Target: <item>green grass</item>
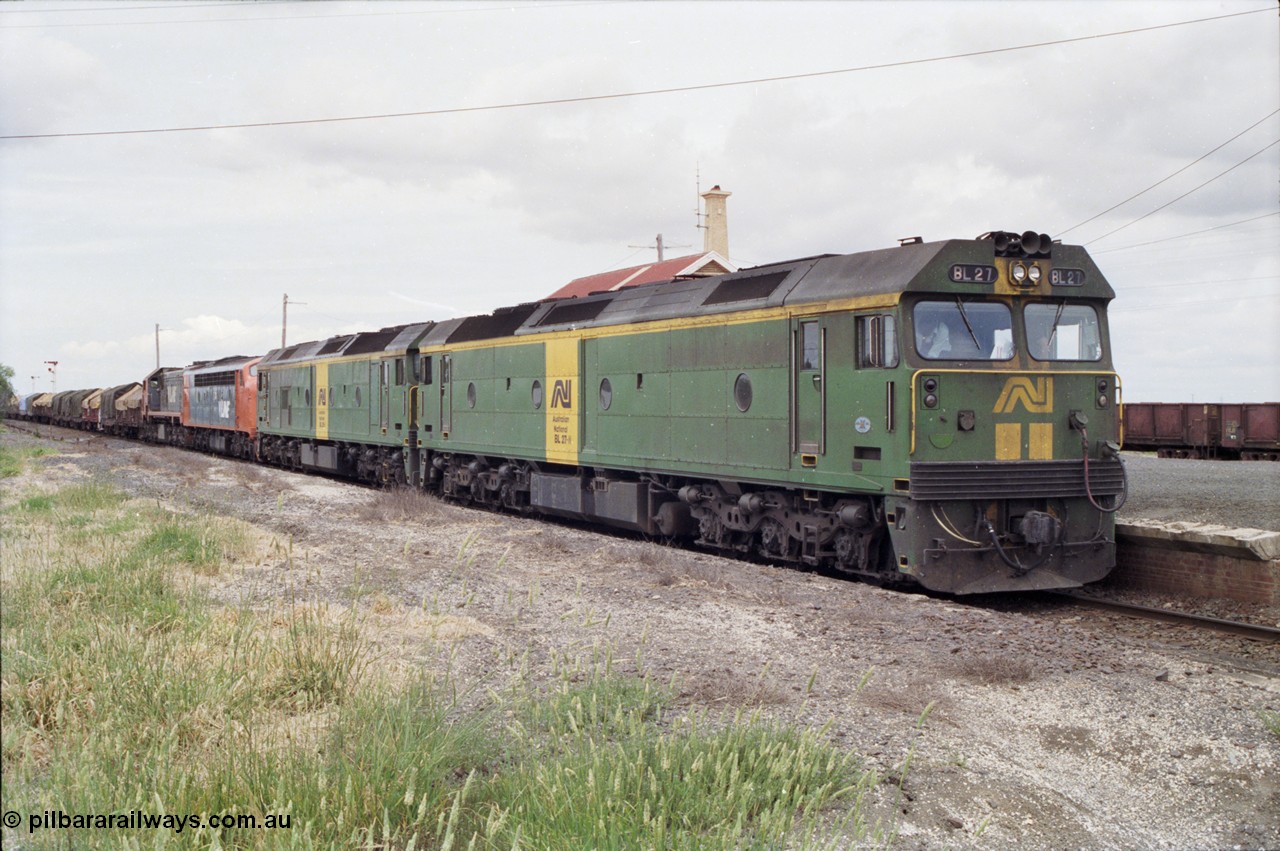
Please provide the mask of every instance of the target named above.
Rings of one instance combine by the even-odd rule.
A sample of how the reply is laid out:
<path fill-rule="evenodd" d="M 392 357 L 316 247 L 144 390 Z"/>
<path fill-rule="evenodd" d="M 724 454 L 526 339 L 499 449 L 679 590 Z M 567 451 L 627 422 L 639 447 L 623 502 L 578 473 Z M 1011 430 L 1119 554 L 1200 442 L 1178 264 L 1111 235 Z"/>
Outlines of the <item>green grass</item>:
<path fill-rule="evenodd" d="M 26 448 L 0 447 L 0 479 L 13 477 L 18 475 L 24 470 L 27 459 L 42 457 L 49 455 L 56 454 L 54 450 L 44 447 Z"/>
<path fill-rule="evenodd" d="M 642 676 L 617 674 L 608 651 L 571 662 L 557 656 L 549 682 L 536 681 L 526 667 L 502 693 L 461 695 L 452 674 L 426 668 L 405 684 L 377 654 L 358 601 L 335 611 L 311 599 L 260 609 L 220 605 L 200 589 L 235 562 L 256 558 L 256 538 L 243 526 L 213 517 L 176 514 L 127 501 L 110 487 L 91 484 L 23 496 L 6 514 L 6 544 L 0 552 L 0 680 L 4 811 L 39 812 L 289 815 L 288 830 L 81 830 L 74 834 L 76 848 L 240 848 L 715 849 L 836 847 L 882 841 L 861 822 L 859 802 L 876 778 L 814 731 L 794 729 L 753 717 L 677 713 L 671 692 Z M 24 827 L 3 837 L 27 848 L 64 848 L 70 835 L 56 829 L 27 835 Z"/>
<path fill-rule="evenodd" d="M 637 683 L 607 680 L 596 683 L 589 698 L 554 702 L 561 709 L 548 739 L 489 783 L 490 803 L 478 811 L 482 821 L 475 831 L 485 847 L 544 849 L 612 849 L 653 848 L 726 849 L 825 846 L 821 827 L 824 811 L 837 802 L 857 803 L 874 782 L 873 775 L 825 742 L 819 734 L 740 716 L 723 725 L 700 715 L 665 728 L 649 715 L 650 702 L 631 703 Z M 851 814 L 841 828 L 866 832 Z"/>
<path fill-rule="evenodd" d="M 1280 740 L 1280 712 L 1273 712 L 1264 710 L 1259 713 L 1265 727 L 1270 732 Z"/>
<path fill-rule="evenodd" d="M 34 492 L 18 501 L 11 510 L 30 513 L 58 512 L 58 517 L 65 523 L 75 517 L 77 525 L 87 525 L 93 512 L 116 506 L 123 501 L 123 496 L 110 486 L 99 482 L 91 482 L 66 487 L 54 492 Z"/>

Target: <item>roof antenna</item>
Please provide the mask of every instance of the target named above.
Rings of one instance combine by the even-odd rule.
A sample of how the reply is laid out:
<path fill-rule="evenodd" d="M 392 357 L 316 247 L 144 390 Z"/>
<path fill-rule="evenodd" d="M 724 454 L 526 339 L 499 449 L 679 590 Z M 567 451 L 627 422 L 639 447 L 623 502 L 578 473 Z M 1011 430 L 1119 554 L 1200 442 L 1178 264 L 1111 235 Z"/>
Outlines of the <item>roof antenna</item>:
<path fill-rule="evenodd" d="M 706 227 L 703 223 L 702 200 L 702 195 L 700 187 L 700 162 L 695 162 L 695 228 L 700 230 Z"/>

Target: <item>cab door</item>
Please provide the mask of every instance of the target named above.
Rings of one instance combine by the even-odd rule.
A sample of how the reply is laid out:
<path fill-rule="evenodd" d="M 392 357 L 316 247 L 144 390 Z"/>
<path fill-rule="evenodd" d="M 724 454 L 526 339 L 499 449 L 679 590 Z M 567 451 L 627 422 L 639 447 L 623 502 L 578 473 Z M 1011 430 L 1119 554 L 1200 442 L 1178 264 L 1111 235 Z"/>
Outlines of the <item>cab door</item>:
<path fill-rule="evenodd" d="M 440 409 L 441 439 L 447 439 L 452 430 L 452 370 L 451 355 L 443 354 L 439 357 L 440 365 Z"/>
<path fill-rule="evenodd" d="M 374 430 L 379 429 L 383 423 L 383 365 L 377 361 L 369 361 L 369 435 L 374 434 Z"/>
<path fill-rule="evenodd" d="M 792 451 L 801 455 L 801 466 L 816 466 L 816 456 L 825 452 L 826 384 L 826 328 L 821 316 L 793 320 Z"/>
<path fill-rule="evenodd" d="M 390 400 L 391 385 L 390 376 L 390 361 L 383 360 L 377 363 L 379 386 L 379 426 L 382 434 L 387 434 L 391 407 Z"/>

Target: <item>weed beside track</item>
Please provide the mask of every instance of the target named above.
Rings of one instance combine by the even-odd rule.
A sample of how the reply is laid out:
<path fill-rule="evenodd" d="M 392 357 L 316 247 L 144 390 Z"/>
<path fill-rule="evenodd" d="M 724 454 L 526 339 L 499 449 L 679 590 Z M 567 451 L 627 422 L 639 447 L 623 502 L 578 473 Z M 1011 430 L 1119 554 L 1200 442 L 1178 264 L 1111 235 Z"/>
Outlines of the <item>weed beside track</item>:
<path fill-rule="evenodd" d="M 424 664 L 408 676 L 389 665 L 370 639 L 361 599 L 342 609 L 314 598 L 230 605 L 209 594 L 209 586 L 247 565 L 281 556 L 283 546 L 243 522 L 129 498 L 110 485 L 93 481 L 5 496 L 2 511 L 3 752 L 6 809 L 22 813 L 244 814 L 276 829 L 189 828 L 185 830 L 74 829 L 74 847 L 409 848 L 666 848 L 843 847 L 851 841 L 875 842 L 858 805 L 878 778 L 816 733 L 741 713 L 729 719 L 669 712 L 675 693 L 642 674 L 614 671 L 607 652 L 563 660 L 558 681 L 537 683 L 518 677 L 485 695 L 461 695 L 449 669 Z M 29 831 L 26 824 L 4 835 L 25 847 L 66 847 L 67 830 Z"/>

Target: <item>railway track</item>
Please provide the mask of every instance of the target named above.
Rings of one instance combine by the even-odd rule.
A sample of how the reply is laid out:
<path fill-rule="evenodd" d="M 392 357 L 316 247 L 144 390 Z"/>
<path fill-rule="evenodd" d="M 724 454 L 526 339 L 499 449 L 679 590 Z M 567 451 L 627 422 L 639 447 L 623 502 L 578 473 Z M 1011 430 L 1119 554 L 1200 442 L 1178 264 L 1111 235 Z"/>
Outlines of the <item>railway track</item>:
<path fill-rule="evenodd" d="M 1051 597 L 1070 600 L 1077 604 L 1101 610 L 1116 612 L 1134 617 L 1186 626 L 1261 642 L 1280 643 L 1280 628 L 1223 619 L 1197 614 L 1105 599 L 1073 591 L 1046 591 L 1040 593 Z M 62 442 L 87 443 L 101 440 L 110 436 L 81 432 L 56 426 L 5 420 L 4 426 L 43 438 Z M 62 436 L 59 432 L 71 432 L 71 437 Z M 838 573 L 833 575 L 848 578 Z"/>
<path fill-rule="evenodd" d="M 62 442 L 86 443 L 101 440 L 109 435 L 87 432 L 51 425 L 18 421 L 13 419 L 5 419 L 2 424 L 6 428 L 23 432 L 39 438 Z M 69 432 L 74 436 L 68 437 L 63 435 L 58 432 Z"/>
<path fill-rule="evenodd" d="M 1066 598 L 1089 607 L 1123 613 L 1136 617 L 1193 627 L 1264 642 L 1280 642 L 1280 628 L 1223 619 L 1191 613 L 1105 599 L 1069 591 L 1051 591 L 1045 593 L 1055 597 Z"/>

